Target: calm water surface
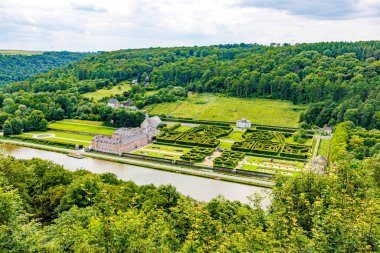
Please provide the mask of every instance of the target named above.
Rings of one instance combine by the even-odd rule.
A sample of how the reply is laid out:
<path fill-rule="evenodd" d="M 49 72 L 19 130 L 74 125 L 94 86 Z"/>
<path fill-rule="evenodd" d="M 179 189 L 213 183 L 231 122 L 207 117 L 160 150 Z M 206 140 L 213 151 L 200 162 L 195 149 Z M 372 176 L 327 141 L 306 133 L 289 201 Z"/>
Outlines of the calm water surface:
<path fill-rule="evenodd" d="M 10 145 L 5 146 L 7 153 L 15 157 L 22 159 L 40 158 L 50 160 L 62 165 L 67 169 L 73 171 L 80 169 L 85 169 L 95 173 L 101 173 L 110 172 L 116 174 L 118 178 L 126 181 L 131 180 L 139 185 L 148 184 L 153 184 L 157 186 L 164 184 L 170 184 L 177 188 L 178 191 L 185 195 L 188 195 L 195 199 L 203 201 L 208 201 L 221 194 L 230 200 L 238 200 L 248 204 L 247 196 L 259 193 L 264 197 L 263 202 L 263 208 L 269 204 L 269 190 L 262 188 L 210 179 L 168 172 L 142 167 L 132 165 L 128 165 L 91 158 L 78 159 L 69 157 L 67 155 L 48 151 Z"/>

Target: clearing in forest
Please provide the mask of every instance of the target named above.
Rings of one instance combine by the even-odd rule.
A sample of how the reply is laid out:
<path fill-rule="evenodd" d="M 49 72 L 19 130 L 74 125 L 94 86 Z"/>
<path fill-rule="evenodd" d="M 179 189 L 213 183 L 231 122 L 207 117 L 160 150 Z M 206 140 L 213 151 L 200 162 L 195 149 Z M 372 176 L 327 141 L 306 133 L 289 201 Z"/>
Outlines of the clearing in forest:
<path fill-rule="evenodd" d="M 203 120 L 228 121 L 233 122 L 240 119 L 245 118 L 249 120 L 254 124 L 258 124 L 276 126 L 293 127 L 297 127 L 300 114 L 305 107 L 291 104 L 293 103 L 286 101 L 263 99 L 250 99 L 230 97 L 226 97 L 207 93 L 191 95 L 184 101 L 180 101 L 153 105 L 146 107 L 147 111 L 151 114 L 164 114 L 169 116 L 198 119 Z"/>
<path fill-rule="evenodd" d="M 92 98 L 96 101 L 97 101 L 105 97 L 109 97 L 114 96 L 118 94 L 124 94 L 122 93 L 131 89 L 131 86 L 128 84 L 123 83 L 112 87 L 111 89 L 107 89 L 105 88 L 97 90 L 98 91 L 83 94 L 83 96 L 90 99 Z"/>

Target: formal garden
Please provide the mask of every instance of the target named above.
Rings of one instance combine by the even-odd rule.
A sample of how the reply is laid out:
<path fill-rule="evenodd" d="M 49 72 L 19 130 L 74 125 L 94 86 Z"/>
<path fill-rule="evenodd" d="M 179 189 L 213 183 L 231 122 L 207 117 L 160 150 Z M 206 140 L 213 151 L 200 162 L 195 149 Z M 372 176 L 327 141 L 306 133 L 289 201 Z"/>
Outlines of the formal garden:
<path fill-rule="evenodd" d="M 172 144 L 177 145 L 198 146 L 203 147 L 215 148 L 219 145 L 220 141 L 218 138 L 229 135 L 232 131 L 231 127 L 214 126 L 206 125 L 202 125 L 190 129 L 184 132 L 180 132 L 173 130 L 165 131 L 156 137 L 155 140 L 156 143 L 168 143 Z"/>
<path fill-rule="evenodd" d="M 236 142 L 232 145 L 231 149 L 237 151 L 245 152 L 248 154 L 267 157 L 268 156 L 272 156 L 278 158 L 286 159 L 290 159 L 307 160 L 311 147 L 307 145 L 296 144 L 292 143 L 288 143 L 284 140 L 291 136 L 291 133 L 284 132 L 268 131 L 253 129 L 248 129 L 243 136 L 245 140 L 240 142 Z M 309 138 L 313 138 L 310 135 Z"/>

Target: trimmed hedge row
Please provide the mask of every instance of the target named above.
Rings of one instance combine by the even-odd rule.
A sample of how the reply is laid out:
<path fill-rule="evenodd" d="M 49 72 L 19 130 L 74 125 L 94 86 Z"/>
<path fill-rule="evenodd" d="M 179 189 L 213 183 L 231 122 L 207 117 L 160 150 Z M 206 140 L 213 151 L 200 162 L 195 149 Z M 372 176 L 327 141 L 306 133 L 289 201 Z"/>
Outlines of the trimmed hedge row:
<path fill-rule="evenodd" d="M 181 159 L 185 161 L 192 162 L 200 162 L 204 160 L 206 156 L 210 155 L 213 153 L 214 149 L 201 147 L 195 147 L 191 149 L 191 150 L 180 156 Z"/>
<path fill-rule="evenodd" d="M 173 143 L 184 145 L 198 146 L 205 147 L 210 147 L 214 148 L 218 146 L 220 142 L 217 138 L 219 137 L 226 136 L 230 134 L 233 128 L 227 127 L 205 126 L 199 126 L 191 129 L 183 133 L 173 131 L 169 131 L 161 133 L 160 135 L 156 136 L 155 140 L 160 142 Z"/>
<path fill-rule="evenodd" d="M 197 124 L 215 125 L 220 126 L 226 126 L 228 127 L 232 124 L 228 122 L 215 121 L 199 120 L 195 120 L 191 118 L 184 118 L 168 117 L 160 116 L 161 120 L 166 121 L 170 121 L 186 123 Z"/>
<path fill-rule="evenodd" d="M 289 145 L 285 145 L 280 155 L 283 156 L 302 159 L 307 159 L 307 155 L 309 151 L 310 148 L 309 147 L 304 145 L 300 145 L 288 144 Z"/>
<path fill-rule="evenodd" d="M 49 145 L 58 146 L 64 148 L 75 149 L 76 145 L 77 144 L 71 144 L 67 143 L 57 142 L 49 140 L 33 138 L 31 138 L 20 136 L 7 136 L 6 139 L 12 139 L 24 141 L 31 142 L 39 144 Z M 84 148 L 83 147 L 83 145 L 79 145 L 78 143 L 80 149 Z"/>
<path fill-rule="evenodd" d="M 189 148 L 193 148 L 193 146 L 187 145 L 185 145 L 174 143 L 163 142 L 155 140 L 153 143 L 156 144 L 160 145 L 173 146 L 180 147 Z"/>
<path fill-rule="evenodd" d="M 235 168 L 240 160 L 243 159 L 245 154 L 241 152 L 231 151 L 224 151 L 221 156 L 215 158 L 214 161 L 214 166 L 229 168 Z"/>
<path fill-rule="evenodd" d="M 232 150 L 250 153 L 253 153 L 257 155 L 278 156 L 282 157 L 286 157 L 305 160 L 308 157 L 309 147 L 304 145 L 289 144 L 285 143 L 285 136 L 291 133 L 286 133 L 265 131 L 254 129 L 247 129 L 243 136 L 246 140 L 242 142 L 235 142 L 232 146 Z M 272 141 L 275 139 L 276 141 Z"/>

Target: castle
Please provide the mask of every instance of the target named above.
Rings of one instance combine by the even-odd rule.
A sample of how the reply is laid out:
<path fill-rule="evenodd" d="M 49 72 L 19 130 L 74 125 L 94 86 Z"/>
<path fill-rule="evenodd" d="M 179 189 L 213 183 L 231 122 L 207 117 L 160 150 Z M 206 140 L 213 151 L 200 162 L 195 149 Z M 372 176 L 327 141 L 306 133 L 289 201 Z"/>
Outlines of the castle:
<path fill-rule="evenodd" d="M 122 155 L 122 153 L 127 152 L 146 145 L 150 143 L 154 137 L 160 132 L 157 128 L 161 121 L 158 115 L 150 118 L 148 117 L 142 122 L 140 128 L 121 128 L 114 132 L 111 136 L 99 135 L 95 136 L 92 140 L 92 144 L 91 149 L 96 151 L 115 154 Z"/>

